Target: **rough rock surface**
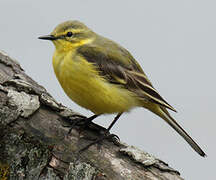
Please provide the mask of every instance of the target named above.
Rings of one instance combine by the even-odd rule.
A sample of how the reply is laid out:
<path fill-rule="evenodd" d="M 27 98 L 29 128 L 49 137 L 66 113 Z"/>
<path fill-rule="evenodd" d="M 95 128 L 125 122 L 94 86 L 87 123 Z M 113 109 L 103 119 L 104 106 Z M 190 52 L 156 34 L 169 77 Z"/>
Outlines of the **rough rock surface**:
<path fill-rule="evenodd" d="M 97 138 L 105 129 L 93 123 L 85 130 L 81 134 L 78 130 L 78 126 L 73 129 L 71 135 L 66 135 L 69 129 L 67 126 L 76 120 L 85 118 L 80 114 L 76 113 L 55 101 L 51 95 L 41 86 L 25 74 L 19 63 L 11 58 L 5 53 L 0 50 L 0 179 L 14 179 L 21 180 L 25 179 L 38 180 L 47 180 L 51 179 L 60 180 L 67 180 L 71 179 L 78 180 L 139 180 L 143 179 L 150 180 L 154 180 L 158 179 L 165 180 L 182 180 L 177 171 L 171 168 L 164 162 L 135 147 L 121 143 L 117 145 L 109 141 L 105 140 L 100 147 L 93 145 L 87 150 L 80 154 L 78 150 L 91 142 L 88 138 Z"/>

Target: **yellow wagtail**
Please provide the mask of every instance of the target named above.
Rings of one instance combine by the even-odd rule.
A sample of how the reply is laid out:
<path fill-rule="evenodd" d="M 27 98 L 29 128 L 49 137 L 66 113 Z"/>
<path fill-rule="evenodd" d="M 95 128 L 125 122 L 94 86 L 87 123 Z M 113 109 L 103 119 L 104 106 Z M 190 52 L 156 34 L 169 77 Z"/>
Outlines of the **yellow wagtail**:
<path fill-rule="evenodd" d="M 194 150 L 202 156 L 205 156 L 205 154 L 192 138 L 177 123 L 171 116 L 167 110 L 168 109 L 175 111 L 177 111 L 163 99 L 155 89 L 138 63 L 129 52 L 118 44 L 108 39 L 97 34 L 82 23 L 78 21 L 67 21 L 57 26 L 50 35 L 39 37 L 39 39 L 50 40 L 54 43 L 56 49 L 53 58 L 53 67 L 58 80 L 67 95 L 75 102 L 81 106 L 92 111 L 95 115 L 86 120 L 90 122 L 99 115 L 106 114 L 117 113 L 117 115 L 107 130 L 108 132 L 123 112 L 126 112 L 136 107 L 144 107 L 157 115 L 163 119 L 181 135 L 189 144 Z"/>

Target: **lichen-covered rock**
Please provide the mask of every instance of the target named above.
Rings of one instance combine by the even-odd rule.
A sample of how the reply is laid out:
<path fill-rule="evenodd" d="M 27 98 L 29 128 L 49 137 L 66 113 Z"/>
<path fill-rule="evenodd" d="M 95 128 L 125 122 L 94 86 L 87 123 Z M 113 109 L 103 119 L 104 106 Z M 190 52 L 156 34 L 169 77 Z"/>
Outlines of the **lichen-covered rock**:
<path fill-rule="evenodd" d="M 121 148 L 120 151 L 121 152 L 128 155 L 134 159 L 134 161 L 141 163 L 145 166 L 149 166 L 154 164 L 158 162 L 158 160 L 153 156 L 148 153 L 141 150 L 136 147 L 132 146 L 128 146 L 124 148 Z"/>
<path fill-rule="evenodd" d="M 19 112 L 21 116 L 26 118 L 33 114 L 40 106 L 39 97 L 36 95 L 30 95 L 24 92 L 19 92 L 12 90 L 8 90 L 8 94 L 7 95 L 9 98 L 9 103 L 11 106 L 15 106 L 17 107 L 17 111 Z"/>
<path fill-rule="evenodd" d="M 86 163 L 80 163 L 74 164 L 76 163 L 70 163 L 68 172 L 64 178 L 64 180 L 92 180 L 92 178 L 96 172 L 96 169 L 92 167 L 92 166 Z"/>
<path fill-rule="evenodd" d="M 40 143 L 41 142 L 36 141 L 33 139 L 29 139 L 23 131 L 19 131 L 16 133 L 10 133 L 1 138 L 0 142 L 1 146 L 4 142 L 4 146 L 0 148 L 1 151 L 0 155 L 0 159 L 5 163 L 9 165 L 9 179 L 23 180 L 24 179 L 35 180 L 39 178 L 41 174 L 41 173 L 46 166 L 48 160 L 50 156 L 49 149 L 45 146 Z"/>
<path fill-rule="evenodd" d="M 84 131 L 80 132 L 80 125 L 75 125 L 71 133 L 68 135 L 68 125 L 73 124 L 79 120 L 85 120 L 84 116 L 73 111 L 56 102 L 54 98 L 41 86 L 24 73 L 18 62 L 10 58 L 7 54 L 0 51 L 0 179 L 5 180 L 9 179 L 22 180 L 68 180 L 72 179 L 77 180 L 136 180 L 146 179 L 150 180 L 161 179 L 167 180 L 171 179 L 180 180 L 182 179 L 176 171 L 172 169 L 165 163 L 134 147 L 119 143 L 118 146 L 107 140 L 104 140 L 101 146 L 94 145 L 80 154 L 79 150 L 89 144 L 91 139 L 98 138 L 105 129 L 101 126 L 91 123 Z"/>

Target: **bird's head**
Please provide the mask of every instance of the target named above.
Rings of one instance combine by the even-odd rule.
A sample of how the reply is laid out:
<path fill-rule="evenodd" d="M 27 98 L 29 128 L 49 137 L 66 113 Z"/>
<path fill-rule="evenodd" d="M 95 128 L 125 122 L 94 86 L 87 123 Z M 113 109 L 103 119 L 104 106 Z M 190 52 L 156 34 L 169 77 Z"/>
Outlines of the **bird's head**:
<path fill-rule="evenodd" d="M 94 40 L 95 34 L 95 33 L 82 23 L 78 21 L 67 21 L 58 25 L 53 31 L 50 35 L 43 36 L 39 37 L 39 39 L 46 40 L 51 40 L 54 44 L 57 50 L 60 50 L 67 51 L 85 44 L 89 43 Z"/>

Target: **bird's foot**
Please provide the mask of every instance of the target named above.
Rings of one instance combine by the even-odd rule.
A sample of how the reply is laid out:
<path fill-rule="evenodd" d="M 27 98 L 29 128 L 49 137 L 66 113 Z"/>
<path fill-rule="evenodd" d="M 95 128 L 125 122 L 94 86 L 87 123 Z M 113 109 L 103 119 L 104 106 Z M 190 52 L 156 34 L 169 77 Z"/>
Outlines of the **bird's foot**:
<path fill-rule="evenodd" d="M 93 139 L 95 140 L 83 148 L 79 150 L 79 153 L 82 153 L 83 152 L 93 145 L 98 144 L 99 146 L 98 145 L 99 149 L 100 149 L 102 141 L 106 139 L 112 142 L 116 145 L 119 146 L 120 144 L 120 139 L 117 135 L 113 134 L 108 133 L 110 132 L 105 132 L 102 136 L 96 139 Z"/>
<path fill-rule="evenodd" d="M 93 116 L 86 118 L 87 117 L 79 118 L 75 120 L 74 121 L 70 126 L 70 128 L 67 134 L 67 137 L 77 125 L 78 127 L 79 125 L 79 132 L 81 132 L 86 128 L 87 128 L 92 121 L 94 119 L 99 115 L 93 115 Z"/>

